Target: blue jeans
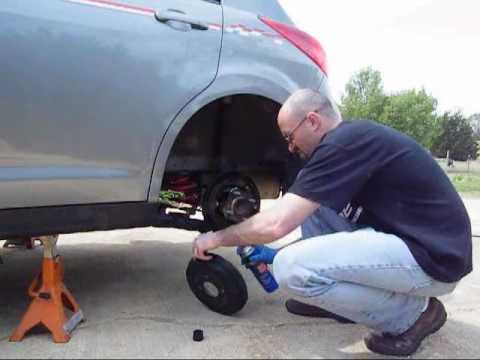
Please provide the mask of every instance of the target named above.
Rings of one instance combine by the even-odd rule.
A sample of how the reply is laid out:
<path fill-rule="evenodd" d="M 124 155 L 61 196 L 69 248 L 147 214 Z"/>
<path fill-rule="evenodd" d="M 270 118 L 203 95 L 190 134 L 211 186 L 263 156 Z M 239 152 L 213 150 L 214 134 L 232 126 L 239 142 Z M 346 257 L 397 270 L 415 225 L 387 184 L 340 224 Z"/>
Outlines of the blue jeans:
<path fill-rule="evenodd" d="M 358 229 L 352 224 L 328 208 L 320 207 L 302 226 L 302 233 L 304 240 L 283 248 L 274 259 L 273 269 L 274 275 L 281 287 L 288 290 L 300 301 L 314 305 L 364 325 L 379 333 L 400 334 L 409 329 L 417 320 L 428 303 L 429 297 L 436 297 L 452 292 L 458 283 L 442 283 L 432 278 L 422 270 L 403 241 L 395 235 L 379 232 L 371 228 Z"/>

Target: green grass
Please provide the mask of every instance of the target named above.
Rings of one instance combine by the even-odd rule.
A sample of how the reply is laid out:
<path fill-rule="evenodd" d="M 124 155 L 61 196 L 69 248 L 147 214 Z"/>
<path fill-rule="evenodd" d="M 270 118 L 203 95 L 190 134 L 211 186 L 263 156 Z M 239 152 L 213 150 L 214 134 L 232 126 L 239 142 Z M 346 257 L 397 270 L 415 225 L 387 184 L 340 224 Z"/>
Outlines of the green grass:
<path fill-rule="evenodd" d="M 471 195 L 480 195 L 480 175 L 469 173 L 447 173 L 447 174 L 454 185 L 457 191 L 461 193 L 467 193 Z"/>
<path fill-rule="evenodd" d="M 476 197 L 480 197 L 480 160 L 465 162 L 455 161 L 453 167 L 446 167 L 446 159 L 437 159 L 438 162 L 447 174 L 458 192 L 464 195 Z"/>

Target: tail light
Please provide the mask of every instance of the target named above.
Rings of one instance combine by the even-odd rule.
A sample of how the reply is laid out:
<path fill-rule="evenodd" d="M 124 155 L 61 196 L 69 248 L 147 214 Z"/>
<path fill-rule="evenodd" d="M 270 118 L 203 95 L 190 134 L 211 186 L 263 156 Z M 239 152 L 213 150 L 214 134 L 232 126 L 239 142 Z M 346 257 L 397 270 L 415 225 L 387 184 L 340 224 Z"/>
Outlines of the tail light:
<path fill-rule="evenodd" d="M 279 22 L 263 16 L 260 16 L 260 20 L 262 21 L 290 42 L 305 54 L 320 67 L 323 72 L 327 75 L 327 70 L 326 55 L 324 50 L 320 43 L 312 36 L 305 32 L 293 26 Z"/>

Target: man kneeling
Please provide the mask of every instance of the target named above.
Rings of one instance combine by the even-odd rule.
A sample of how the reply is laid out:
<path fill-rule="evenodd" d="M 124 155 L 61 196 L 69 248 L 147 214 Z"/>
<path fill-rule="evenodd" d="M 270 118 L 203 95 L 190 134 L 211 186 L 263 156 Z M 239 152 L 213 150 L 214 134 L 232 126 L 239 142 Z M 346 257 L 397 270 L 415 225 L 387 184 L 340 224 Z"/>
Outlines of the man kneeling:
<path fill-rule="evenodd" d="M 274 206 L 241 223 L 220 231 L 200 235 L 193 242 L 193 254 L 195 258 L 208 259 L 206 251 L 222 246 L 265 244 L 281 238 L 301 225 L 303 240 L 278 251 L 265 247 L 256 260 L 272 263 L 274 275 L 280 285 L 292 293 L 299 301 L 292 299 L 286 303 L 288 311 L 301 315 L 335 318 L 342 322 L 354 322 L 365 325 L 374 331 L 365 338 L 366 346 L 372 351 L 387 355 L 410 355 L 416 351 L 425 337 L 437 331 L 444 325 L 447 316 L 443 305 L 436 297 L 452 292 L 460 279 L 472 270 L 471 224 L 464 205 L 445 173 L 425 150 L 411 138 L 389 127 L 367 120 L 343 121 L 331 98 L 309 89 L 296 91 L 282 106 L 277 121 L 291 151 L 307 161 L 288 191 Z"/>

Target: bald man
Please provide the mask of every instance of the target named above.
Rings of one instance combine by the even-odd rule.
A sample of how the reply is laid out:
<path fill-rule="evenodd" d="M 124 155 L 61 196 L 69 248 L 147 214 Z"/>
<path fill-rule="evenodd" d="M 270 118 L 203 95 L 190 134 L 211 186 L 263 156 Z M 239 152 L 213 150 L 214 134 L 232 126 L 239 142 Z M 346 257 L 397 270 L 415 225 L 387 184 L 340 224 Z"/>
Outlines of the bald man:
<path fill-rule="evenodd" d="M 453 291 L 461 278 L 472 271 L 471 224 L 463 202 L 445 174 L 428 152 L 409 137 L 393 129 L 368 120 L 343 121 L 330 95 L 303 88 L 295 93 L 283 104 L 278 116 L 278 125 L 288 144 L 289 150 L 307 161 L 286 194 L 274 206 L 241 223 L 220 231 L 202 234 L 193 241 L 193 257 L 206 260 L 210 258 L 204 253 L 222 246 L 266 244 L 282 237 L 301 225 L 303 240 L 278 251 L 262 245 L 262 254 L 255 260 L 273 263 L 273 272 L 278 283 L 295 297 L 286 302 L 287 310 L 300 315 L 333 318 L 344 323 L 355 322 L 374 330 L 365 338 L 365 345 L 372 351 L 386 355 L 411 355 L 417 350 L 424 338 L 437 331 L 444 325 L 447 316 L 444 306 L 437 298 Z"/>

